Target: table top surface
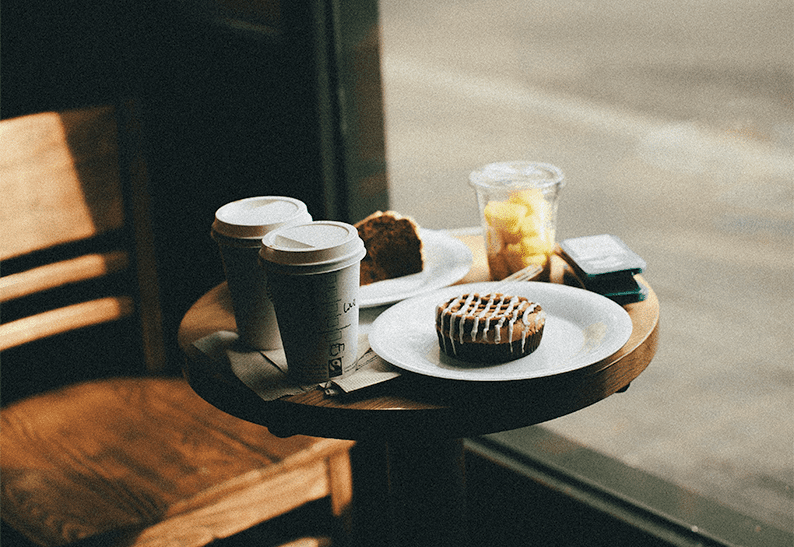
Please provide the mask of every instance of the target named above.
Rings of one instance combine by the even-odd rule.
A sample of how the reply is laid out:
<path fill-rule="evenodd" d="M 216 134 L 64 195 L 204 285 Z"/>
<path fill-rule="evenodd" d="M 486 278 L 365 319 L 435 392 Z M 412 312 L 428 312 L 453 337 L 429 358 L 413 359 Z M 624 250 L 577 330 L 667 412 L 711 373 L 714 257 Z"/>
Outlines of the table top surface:
<path fill-rule="evenodd" d="M 645 300 L 624 306 L 632 320 L 632 332 L 627 343 L 612 356 L 577 371 L 537 379 L 506 382 L 466 382 L 437 379 L 406 373 L 396 379 L 343 396 L 328 397 L 321 389 L 266 402 L 243 383 L 229 368 L 202 358 L 192 342 L 219 330 L 234 330 L 235 324 L 230 297 L 226 284 L 222 283 L 208 292 L 193 305 L 184 317 L 179 330 L 179 343 L 186 355 L 184 371 L 189 383 L 198 394 L 216 407 L 240 418 L 266 426 L 274 434 L 284 436 L 297 434 L 358 440 L 412 438 L 457 438 L 503 431 L 540 423 L 582 409 L 623 389 L 646 368 L 655 354 L 658 342 L 659 302 L 652 288 Z M 460 284 L 490 280 L 482 236 L 459 236 L 472 249 L 474 260 L 472 269 Z M 565 263 L 555 257 L 550 274 L 552 282 L 569 282 Z"/>

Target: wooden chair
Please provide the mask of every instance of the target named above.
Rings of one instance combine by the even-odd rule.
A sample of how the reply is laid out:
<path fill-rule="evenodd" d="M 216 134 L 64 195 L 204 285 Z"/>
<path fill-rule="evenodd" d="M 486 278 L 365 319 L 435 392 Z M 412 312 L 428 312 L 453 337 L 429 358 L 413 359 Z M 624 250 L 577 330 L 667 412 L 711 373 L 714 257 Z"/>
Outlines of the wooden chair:
<path fill-rule="evenodd" d="M 199 398 L 183 379 L 158 376 L 165 362 L 151 230 L 147 217 L 146 173 L 139 146 L 140 134 L 133 103 L 120 106 L 38 114 L 0 122 L 0 257 L 5 275 L 0 279 L 0 302 L 3 306 L 3 321 L 18 314 L 0 326 L 0 348 L 6 357 L 11 348 L 46 338 L 54 341 L 104 325 L 121 322 L 123 333 L 102 339 L 95 345 L 115 344 L 124 334 L 139 339 L 145 374 L 84 381 L 14 401 L 0 410 L 0 477 L 2 489 L 2 520 L 36 544 L 54 546 L 94 537 L 99 545 L 152 546 L 198 546 L 229 536 L 315 500 L 327 497 L 337 521 L 347 522 L 352 496 L 349 442 L 305 437 L 277 438 L 262 427 L 229 416 Z M 96 347 L 85 347 L 84 353 L 68 355 L 75 369 L 91 359 Z M 26 313 L 42 303 L 66 304 L 34 315 Z M 4 383 L 11 368 L 29 365 L 3 358 Z M 78 293 L 79 301 L 61 295 Z M 96 289 L 105 294 L 87 296 Z"/>

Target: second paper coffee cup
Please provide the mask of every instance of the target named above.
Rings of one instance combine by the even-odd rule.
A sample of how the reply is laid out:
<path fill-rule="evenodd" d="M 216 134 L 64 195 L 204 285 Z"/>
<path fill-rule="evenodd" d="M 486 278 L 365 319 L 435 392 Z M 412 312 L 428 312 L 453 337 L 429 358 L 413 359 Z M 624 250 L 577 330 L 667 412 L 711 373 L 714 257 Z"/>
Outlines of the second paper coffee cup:
<path fill-rule="evenodd" d="M 359 288 L 360 262 L 367 252 L 355 226 L 346 223 L 331 221 L 316 221 L 306 224 L 281 228 L 266 235 L 262 240 L 261 263 L 267 274 L 269 294 L 274 304 L 288 367 L 290 379 L 302 384 L 319 383 L 347 375 L 354 370 L 357 355 L 359 312 L 357 303 Z"/>
<path fill-rule="evenodd" d="M 241 341 L 254 349 L 274 349 L 282 347 L 273 306 L 267 294 L 267 283 L 264 271 L 259 267 L 258 258 L 262 237 L 271 231 L 284 226 L 310 222 L 312 218 L 303 202 L 293 198 L 278 196 L 262 196 L 243 199 L 226 204 L 217 210 L 211 232 L 213 239 L 218 243 L 231 296 L 237 328 Z"/>

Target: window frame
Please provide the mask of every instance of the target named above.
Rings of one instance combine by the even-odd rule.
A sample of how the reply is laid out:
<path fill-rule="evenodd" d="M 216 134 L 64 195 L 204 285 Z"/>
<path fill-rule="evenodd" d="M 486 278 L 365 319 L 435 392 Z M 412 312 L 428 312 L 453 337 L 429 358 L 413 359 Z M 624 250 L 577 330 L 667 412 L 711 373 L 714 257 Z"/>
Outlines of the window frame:
<path fill-rule="evenodd" d="M 509 471 L 577 504 L 583 505 L 658 540 L 663 544 L 679 546 L 713 546 L 782 547 L 794 544 L 794 534 L 735 511 L 695 492 L 632 467 L 540 426 L 533 426 L 464 440 L 467 457 L 484 458 Z"/>

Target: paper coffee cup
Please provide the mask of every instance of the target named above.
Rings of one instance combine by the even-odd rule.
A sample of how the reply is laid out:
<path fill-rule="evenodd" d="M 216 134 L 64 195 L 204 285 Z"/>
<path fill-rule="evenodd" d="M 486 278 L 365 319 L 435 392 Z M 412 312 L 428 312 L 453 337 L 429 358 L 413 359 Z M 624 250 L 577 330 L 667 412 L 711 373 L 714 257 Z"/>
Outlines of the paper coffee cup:
<path fill-rule="evenodd" d="M 258 264 L 258 256 L 263 236 L 280 227 L 310 222 L 312 218 L 303 202 L 293 198 L 277 196 L 263 196 L 244 199 L 226 204 L 217 210 L 211 232 L 213 239 L 218 243 L 231 296 L 238 333 L 242 342 L 255 349 L 276 349 L 282 346 L 273 305 L 268 295 L 266 273 Z"/>
<path fill-rule="evenodd" d="M 300 384 L 314 384 L 345 376 L 353 371 L 356 363 L 358 339 L 359 309 L 357 302 L 359 289 L 360 262 L 367 252 L 355 227 L 349 224 L 331 221 L 316 221 L 306 224 L 281 228 L 270 233 L 263 238 L 260 255 L 263 269 L 267 272 L 268 286 L 278 320 L 290 378 Z"/>

